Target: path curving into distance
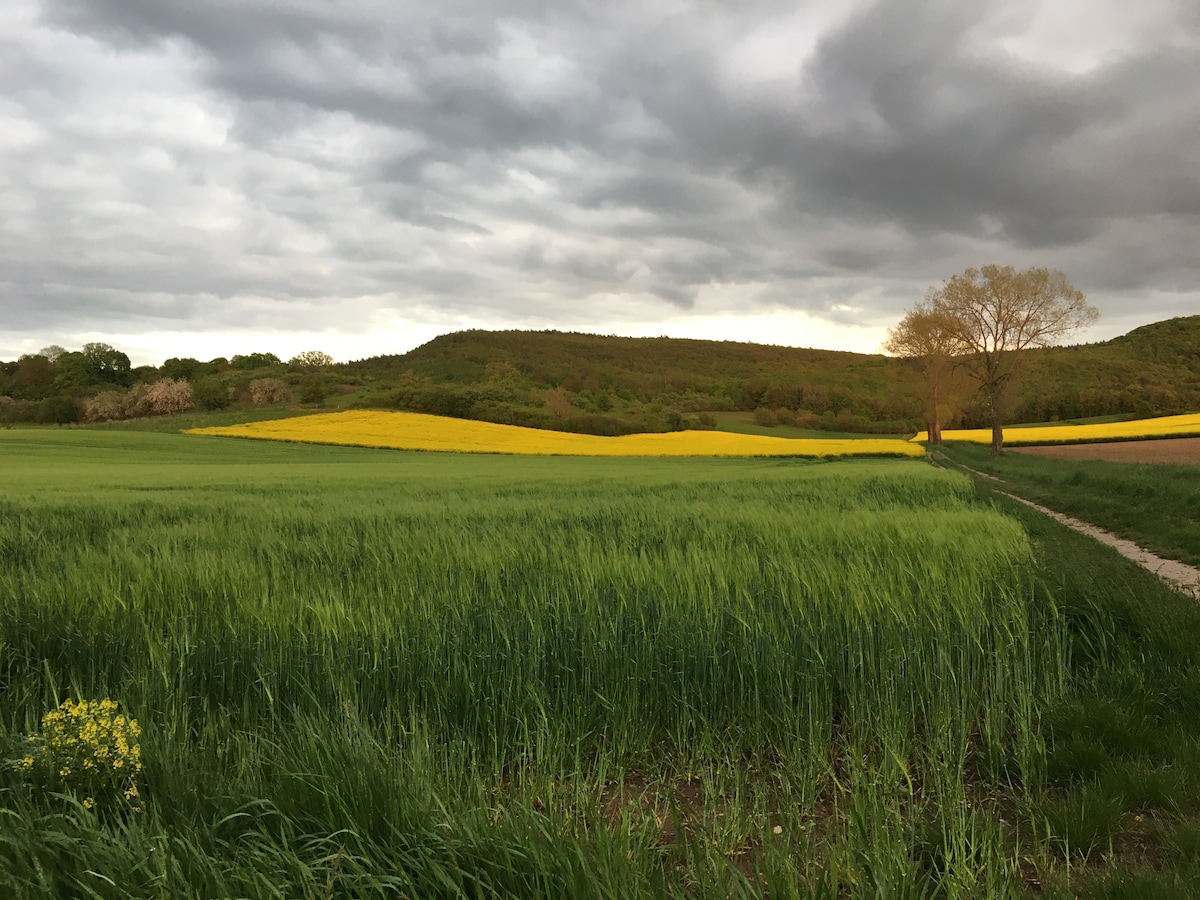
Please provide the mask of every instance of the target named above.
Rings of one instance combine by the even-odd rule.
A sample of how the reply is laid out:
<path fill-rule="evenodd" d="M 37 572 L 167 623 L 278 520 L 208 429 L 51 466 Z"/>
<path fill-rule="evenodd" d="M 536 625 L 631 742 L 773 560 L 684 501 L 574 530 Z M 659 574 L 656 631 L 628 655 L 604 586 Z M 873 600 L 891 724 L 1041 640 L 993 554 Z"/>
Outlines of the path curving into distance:
<path fill-rule="evenodd" d="M 993 488 L 997 493 L 1028 506 L 1074 530 L 1089 536 L 1111 547 L 1124 556 L 1161 579 L 1178 592 L 1200 602 L 1200 569 L 1174 560 L 1164 559 L 1132 542 L 1091 524 L 1055 511 L 997 488 Z M 986 473 L 980 472 L 941 455 L 941 459 L 992 482 L 1003 484 L 1003 480 Z"/>
<path fill-rule="evenodd" d="M 1090 524 L 1044 507 L 1025 499 L 1003 491 L 997 491 L 1005 496 L 1026 505 L 1075 530 L 1111 546 L 1124 556 L 1161 578 L 1177 591 L 1196 600 L 1200 600 L 1200 569 L 1177 561 L 1162 558 L 1140 547 L 1134 543 Z"/>

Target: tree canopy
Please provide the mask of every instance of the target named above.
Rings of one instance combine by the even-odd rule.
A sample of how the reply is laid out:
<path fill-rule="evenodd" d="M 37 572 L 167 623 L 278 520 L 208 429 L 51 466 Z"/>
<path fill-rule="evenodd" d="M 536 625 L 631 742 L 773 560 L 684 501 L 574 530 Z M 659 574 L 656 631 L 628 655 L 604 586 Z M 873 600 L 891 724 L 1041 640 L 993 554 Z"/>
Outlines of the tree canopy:
<path fill-rule="evenodd" d="M 107 343 L 91 342 L 83 345 L 82 354 L 96 380 L 100 382 L 126 386 L 130 383 L 131 361 L 124 352 L 117 350 Z"/>
<path fill-rule="evenodd" d="M 1003 401 L 1009 384 L 1021 361 L 1023 352 L 1029 348 L 1050 346 L 1098 319 L 1099 311 L 1087 302 L 1084 294 L 1069 283 L 1063 273 L 1035 267 L 1020 271 L 1011 266 L 986 265 L 979 269 L 970 268 L 946 281 L 942 287 L 929 292 L 928 305 L 944 322 L 968 373 L 977 380 L 986 396 L 992 431 L 992 454 L 1000 454 L 1003 442 Z"/>
<path fill-rule="evenodd" d="M 334 359 L 327 353 L 317 350 L 308 350 L 300 353 L 289 360 L 289 365 L 294 365 L 309 368 L 327 367 L 334 365 Z"/>
<path fill-rule="evenodd" d="M 889 329 L 888 337 L 883 346 L 886 352 L 904 358 L 917 360 L 921 363 L 926 392 L 926 413 L 928 434 L 931 443 L 940 445 L 943 414 L 948 403 L 953 375 L 961 360 L 963 346 L 957 335 L 956 325 L 944 311 L 937 309 L 933 301 L 928 299 L 915 305 L 894 328 Z"/>
<path fill-rule="evenodd" d="M 234 355 L 230 361 L 230 365 L 236 369 L 249 370 L 278 365 L 282 362 L 275 354 L 268 352 L 258 352 L 254 353 Z"/>

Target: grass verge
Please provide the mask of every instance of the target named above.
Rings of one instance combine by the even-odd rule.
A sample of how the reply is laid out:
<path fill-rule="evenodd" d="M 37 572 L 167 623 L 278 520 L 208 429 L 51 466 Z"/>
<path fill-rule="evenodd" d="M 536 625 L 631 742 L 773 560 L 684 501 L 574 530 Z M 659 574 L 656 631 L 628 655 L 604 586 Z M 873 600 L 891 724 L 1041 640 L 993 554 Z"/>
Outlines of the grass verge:
<path fill-rule="evenodd" d="M 1005 480 L 1006 490 L 1050 508 L 1098 526 L 1134 542 L 1164 557 L 1200 566 L 1200 471 L 1197 466 L 1123 463 L 1087 460 L 1057 460 L 1010 452 L 994 458 L 987 447 L 951 442 L 942 449 L 950 459 Z"/>
<path fill-rule="evenodd" d="M 1047 769 L 1044 788 L 1023 798 L 1000 798 L 1001 806 L 1012 802 L 1019 825 L 1009 832 L 1024 872 L 1024 887 L 1029 896 L 1072 897 L 1187 897 L 1200 895 L 1200 656 L 1200 608 L 1107 547 L 1013 501 L 997 496 L 994 502 L 1024 525 L 1033 540 L 1042 582 L 1059 602 L 1071 640 L 1071 675 L 1067 691 L 1046 709 L 1043 722 Z M 989 486 L 979 484 L 980 496 L 990 496 Z"/>

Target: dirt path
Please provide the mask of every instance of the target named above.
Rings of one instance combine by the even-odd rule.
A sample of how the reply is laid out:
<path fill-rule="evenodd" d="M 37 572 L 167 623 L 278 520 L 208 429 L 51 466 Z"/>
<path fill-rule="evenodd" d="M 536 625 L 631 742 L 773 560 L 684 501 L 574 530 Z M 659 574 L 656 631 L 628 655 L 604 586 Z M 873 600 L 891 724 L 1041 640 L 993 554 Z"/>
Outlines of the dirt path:
<path fill-rule="evenodd" d="M 1090 536 L 1112 547 L 1124 556 L 1161 578 L 1177 591 L 1196 600 L 1200 600 L 1200 569 L 1172 560 L 1163 559 L 1131 542 L 1090 524 L 1054 511 L 1007 492 L 997 491 L 1007 497 L 1030 507 L 1079 532 Z"/>
<path fill-rule="evenodd" d="M 1044 507 L 1025 499 L 995 488 L 998 493 L 1032 508 L 1068 527 L 1093 538 L 1113 548 L 1126 557 L 1165 581 L 1175 590 L 1195 600 L 1200 600 L 1200 569 L 1177 561 L 1162 558 L 1140 547 L 1133 542 L 1119 537 L 1098 527 Z M 1001 479 L 975 470 L 942 456 L 941 459 L 995 483 L 1004 484 Z"/>

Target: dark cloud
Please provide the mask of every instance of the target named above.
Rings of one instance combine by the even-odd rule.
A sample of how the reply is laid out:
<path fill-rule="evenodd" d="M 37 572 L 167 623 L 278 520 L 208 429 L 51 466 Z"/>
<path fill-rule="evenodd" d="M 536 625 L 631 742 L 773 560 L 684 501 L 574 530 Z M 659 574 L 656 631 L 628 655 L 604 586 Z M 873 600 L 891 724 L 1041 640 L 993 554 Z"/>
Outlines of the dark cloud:
<path fill-rule="evenodd" d="M 465 317 L 496 325 L 543 320 L 566 327 L 634 315 L 668 324 L 692 316 L 799 310 L 833 322 L 881 325 L 950 273 L 989 261 L 1062 268 L 1116 322 L 1200 310 L 1200 19 L 1171 0 L 1140 4 L 914 0 L 837 3 L 682 3 L 658 15 L 644 5 L 547 2 L 444 3 L 170 0 L 16 0 L 0 29 L 0 303 L 13 330 L 50 336 L 122 322 L 126 331 L 272 328 L 368 330 L 379 317 Z"/>

